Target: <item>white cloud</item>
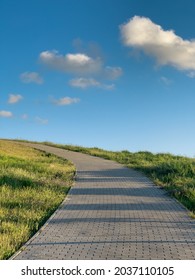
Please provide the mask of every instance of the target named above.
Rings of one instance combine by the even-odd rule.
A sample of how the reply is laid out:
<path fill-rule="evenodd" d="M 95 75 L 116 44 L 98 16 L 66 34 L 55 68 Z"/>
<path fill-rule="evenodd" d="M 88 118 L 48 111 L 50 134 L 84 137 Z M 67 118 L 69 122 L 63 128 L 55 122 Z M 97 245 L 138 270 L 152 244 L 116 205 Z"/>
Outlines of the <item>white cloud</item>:
<path fill-rule="evenodd" d="M 121 76 L 123 71 L 121 67 L 116 67 L 106 66 L 105 68 L 103 61 L 100 57 L 94 58 L 86 54 L 82 53 L 70 54 L 62 55 L 57 52 L 59 51 L 45 51 L 40 53 L 40 61 L 44 64 L 52 69 L 68 73 L 85 76 L 89 76 L 99 75 L 106 79 L 116 79 Z M 77 81 L 80 88 L 84 88 L 90 86 L 94 86 L 93 83 L 99 83 L 95 79 L 89 78 L 84 81 L 84 77 L 83 80 L 78 81 L 78 79 L 74 79 L 69 83 L 73 86 L 77 86 Z M 97 84 L 94 85 L 98 86 Z"/>
<path fill-rule="evenodd" d="M 68 72 L 66 73 L 81 74 L 97 73 L 101 70 L 102 66 L 102 60 L 98 58 L 94 59 L 85 54 L 81 53 L 71 54 L 67 54 L 64 56 L 60 54 L 56 51 L 45 51 L 40 54 L 40 61 L 51 68 L 61 71 Z"/>
<path fill-rule="evenodd" d="M 98 87 L 100 86 L 100 82 L 99 82 L 96 80 L 92 78 L 76 78 L 71 80 L 70 80 L 69 84 L 74 87 L 76 87 L 84 89 L 90 87 Z"/>
<path fill-rule="evenodd" d="M 13 104 L 18 102 L 24 98 L 20 95 L 18 94 L 13 95 L 15 94 L 10 94 L 9 97 L 8 103 Z"/>
<path fill-rule="evenodd" d="M 21 74 L 20 77 L 21 81 L 24 83 L 31 83 L 42 84 L 44 82 L 43 78 L 38 74 L 40 73 L 34 72 L 25 72 Z"/>
<path fill-rule="evenodd" d="M 48 123 L 48 120 L 47 119 L 43 119 L 39 117 L 36 117 L 35 120 L 39 123 L 45 125 L 49 124 Z"/>
<path fill-rule="evenodd" d="M 111 79 L 116 79 L 121 76 L 123 72 L 121 67 L 112 67 L 109 66 L 105 67 L 105 72 L 106 78 Z"/>
<path fill-rule="evenodd" d="M 158 65 L 170 65 L 180 70 L 192 71 L 195 70 L 195 40 L 185 40 L 175 34 L 174 30 L 163 30 L 161 26 L 154 23 L 148 18 L 136 16 L 134 16 L 129 22 L 120 26 L 123 43 L 127 46 L 133 47 L 139 49 L 143 51 L 147 54 L 156 58 Z"/>
<path fill-rule="evenodd" d="M 85 89 L 91 87 L 97 87 L 103 89 L 110 90 L 114 89 L 115 85 L 113 84 L 110 85 L 104 84 L 92 78 L 76 78 L 71 80 L 70 80 L 69 84 L 74 87 L 81 88 L 81 89 Z"/>
<path fill-rule="evenodd" d="M 80 99 L 76 98 L 64 97 L 65 98 L 55 99 L 54 98 L 53 103 L 59 106 L 71 105 L 70 104 L 81 102 L 80 101 Z"/>
<path fill-rule="evenodd" d="M 0 111 L 0 117 L 2 117 L 9 118 L 13 116 L 12 112 L 8 111 Z"/>

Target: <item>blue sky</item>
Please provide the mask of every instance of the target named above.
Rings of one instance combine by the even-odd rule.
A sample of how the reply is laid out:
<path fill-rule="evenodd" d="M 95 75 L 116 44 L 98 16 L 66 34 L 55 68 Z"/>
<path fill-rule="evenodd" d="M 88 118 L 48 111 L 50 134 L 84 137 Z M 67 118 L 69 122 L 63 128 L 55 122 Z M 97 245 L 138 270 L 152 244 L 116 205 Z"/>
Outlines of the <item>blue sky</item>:
<path fill-rule="evenodd" d="M 164 152 L 195 157 L 195 32 L 194 1 L 188 0 L 167 1 L 143 0 L 37 0 L 30 1 L 20 0 L 1 0 L 0 5 L 1 62 L 0 75 L 0 138 L 16 138 L 41 141 L 52 141 L 57 143 L 74 144 L 91 147 L 98 147 L 110 150 L 124 150 L 134 151 L 147 150 L 155 153 Z"/>

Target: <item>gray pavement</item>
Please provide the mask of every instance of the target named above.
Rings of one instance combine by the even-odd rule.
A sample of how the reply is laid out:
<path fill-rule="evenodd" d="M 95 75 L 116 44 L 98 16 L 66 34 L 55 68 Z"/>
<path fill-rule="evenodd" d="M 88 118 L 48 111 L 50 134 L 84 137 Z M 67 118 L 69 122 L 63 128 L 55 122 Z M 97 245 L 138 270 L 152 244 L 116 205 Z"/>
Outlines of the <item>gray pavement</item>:
<path fill-rule="evenodd" d="M 77 171 L 76 180 L 74 185 L 59 209 L 54 214 L 43 227 L 13 258 L 18 260 L 29 259 L 42 259 L 81 260 L 92 259 L 96 260 L 113 259 L 152 260 L 159 259 L 173 259 L 177 260 L 182 259 L 195 259 L 195 221 L 189 217 L 189 214 L 183 206 L 174 199 L 169 197 L 165 191 L 159 187 L 154 185 L 150 180 L 140 173 L 114 162 L 82 154 L 37 144 L 28 144 L 28 146 L 35 147 L 68 159 L 75 164 Z"/>

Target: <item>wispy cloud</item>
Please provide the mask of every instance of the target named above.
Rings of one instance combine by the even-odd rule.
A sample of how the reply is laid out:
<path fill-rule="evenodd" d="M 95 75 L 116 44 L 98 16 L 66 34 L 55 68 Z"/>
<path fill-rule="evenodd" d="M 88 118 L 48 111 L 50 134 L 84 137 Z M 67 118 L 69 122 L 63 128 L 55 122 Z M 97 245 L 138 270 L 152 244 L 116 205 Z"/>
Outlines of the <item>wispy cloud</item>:
<path fill-rule="evenodd" d="M 108 66 L 106 67 L 105 68 L 104 73 L 107 79 L 115 80 L 116 79 L 120 77 L 123 73 L 122 68 L 120 67 L 112 67 Z"/>
<path fill-rule="evenodd" d="M 69 84 L 74 87 L 76 87 L 84 89 L 90 87 L 96 87 L 100 86 L 100 82 L 99 82 L 96 80 L 92 78 L 76 78 L 71 80 L 70 80 Z"/>
<path fill-rule="evenodd" d="M 95 58 L 84 53 L 79 53 L 62 55 L 57 51 L 45 51 L 41 52 L 39 58 L 41 62 L 51 69 L 57 70 L 63 72 L 70 73 L 70 74 L 82 76 L 81 78 L 75 78 L 70 80 L 69 84 L 74 87 L 85 89 L 89 87 L 98 87 L 104 89 L 113 89 L 114 85 L 101 84 L 103 83 L 99 81 L 99 79 L 110 80 L 115 80 L 121 76 L 123 72 L 121 67 L 117 67 L 105 66 L 103 61 L 99 56 L 95 57 Z M 80 39 L 79 42 L 80 45 Z"/>
<path fill-rule="evenodd" d="M 106 90 L 114 90 L 115 88 L 115 84 L 102 84 L 102 86 L 101 87 Z"/>
<path fill-rule="evenodd" d="M 39 123 L 43 125 L 47 125 L 48 123 L 48 119 L 44 119 L 39 117 L 36 117 L 35 120 Z"/>
<path fill-rule="evenodd" d="M 78 74 L 83 74 L 81 75 L 92 73 L 97 73 L 101 70 L 102 66 L 102 62 L 100 58 L 95 58 L 95 59 L 85 54 L 81 53 L 71 54 L 72 53 L 67 54 L 64 56 L 58 53 L 58 51 L 45 51 L 40 53 L 40 61 L 44 64 L 52 69 L 56 69 L 57 70 L 69 73 Z"/>
<path fill-rule="evenodd" d="M 114 84 L 105 84 L 100 82 L 93 78 L 86 78 L 80 77 L 82 78 L 77 78 L 70 80 L 69 84 L 73 87 L 82 88 L 80 89 L 85 89 L 91 87 L 95 87 L 108 90 L 114 89 Z"/>
<path fill-rule="evenodd" d="M 172 82 L 172 80 L 171 80 L 166 77 L 163 76 L 159 79 L 167 86 L 169 86 Z"/>
<path fill-rule="evenodd" d="M 55 99 L 51 102 L 54 104 L 60 106 L 70 105 L 71 104 L 80 102 L 80 99 L 76 98 L 64 97 L 59 99 Z"/>
<path fill-rule="evenodd" d="M 6 111 L 2 110 L 1 112 L 0 110 L 0 117 L 2 117 L 9 118 L 13 116 L 12 112 L 8 111 Z"/>
<path fill-rule="evenodd" d="M 164 30 L 161 26 L 154 23 L 148 18 L 137 16 L 135 16 L 129 20 L 129 22 L 120 26 L 120 29 L 124 45 L 138 49 L 144 51 L 146 54 L 154 57 L 159 65 L 170 65 L 180 70 L 191 71 L 195 70 L 195 40 L 185 40 L 177 35 L 175 33 L 173 30 Z"/>
<path fill-rule="evenodd" d="M 10 94 L 9 97 L 8 102 L 9 104 L 13 104 L 17 103 L 24 98 L 20 95 L 18 94 Z"/>
<path fill-rule="evenodd" d="M 44 80 L 43 79 L 40 75 L 39 73 L 35 72 L 25 72 L 20 75 L 20 80 L 24 83 L 30 83 L 43 84 Z"/>
<path fill-rule="evenodd" d="M 28 119 L 28 115 L 26 114 L 24 114 L 20 117 L 25 120 Z"/>
<path fill-rule="evenodd" d="M 193 78 L 195 78 L 195 71 L 191 71 L 188 73 L 188 77 Z"/>
<path fill-rule="evenodd" d="M 100 45 L 96 42 L 92 41 L 90 42 L 86 42 L 80 39 L 81 38 L 77 38 L 73 40 L 73 46 L 75 49 L 77 53 L 84 53 L 91 57 L 99 57 L 103 58 L 104 56 L 103 50 L 102 50 Z"/>

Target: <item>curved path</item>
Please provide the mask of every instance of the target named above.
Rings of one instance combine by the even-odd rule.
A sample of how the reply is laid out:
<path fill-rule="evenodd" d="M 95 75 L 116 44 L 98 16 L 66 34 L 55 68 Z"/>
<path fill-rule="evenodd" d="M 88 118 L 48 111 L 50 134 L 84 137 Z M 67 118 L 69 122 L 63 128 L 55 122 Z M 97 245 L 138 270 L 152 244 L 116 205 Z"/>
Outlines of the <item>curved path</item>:
<path fill-rule="evenodd" d="M 122 166 L 117 163 L 91 156 L 37 144 L 26 144 L 29 146 L 37 148 L 57 155 L 68 159 L 75 164 L 77 171 L 76 181 L 61 206 L 48 221 L 44 227 L 23 247 L 21 251 L 14 255 L 12 259 L 80 259 L 140 259 L 195 259 L 195 221 L 188 216 L 188 211 L 175 200 L 169 197 L 164 190 L 156 186 L 148 179 L 140 173 Z"/>

